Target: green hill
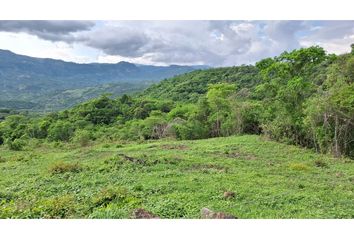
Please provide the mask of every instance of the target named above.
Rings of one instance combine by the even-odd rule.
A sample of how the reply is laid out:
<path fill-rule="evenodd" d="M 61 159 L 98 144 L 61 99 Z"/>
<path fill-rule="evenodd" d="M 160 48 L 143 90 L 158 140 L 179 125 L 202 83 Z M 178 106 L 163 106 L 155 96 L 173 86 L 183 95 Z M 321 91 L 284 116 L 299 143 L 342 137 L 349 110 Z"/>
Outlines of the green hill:
<path fill-rule="evenodd" d="M 141 95 L 145 97 L 147 96 L 152 98 L 161 99 L 169 99 L 175 101 L 184 101 L 196 102 L 199 98 L 201 96 L 207 92 L 208 88 L 208 84 L 213 84 L 222 82 L 231 83 L 236 83 L 239 89 L 251 89 L 261 82 L 261 78 L 259 75 L 259 70 L 254 66 L 239 66 L 237 67 L 216 68 L 204 70 L 198 70 L 161 81 L 160 83 L 155 84 L 144 91 Z"/>

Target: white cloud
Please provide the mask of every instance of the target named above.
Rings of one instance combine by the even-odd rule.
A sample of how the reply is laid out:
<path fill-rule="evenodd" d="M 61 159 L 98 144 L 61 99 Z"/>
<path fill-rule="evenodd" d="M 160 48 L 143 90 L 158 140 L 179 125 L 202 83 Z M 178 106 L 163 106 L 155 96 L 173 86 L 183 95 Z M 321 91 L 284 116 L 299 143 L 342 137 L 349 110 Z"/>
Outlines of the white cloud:
<path fill-rule="evenodd" d="M 299 41 L 302 46 L 306 47 L 314 45 L 318 45 L 326 49 L 329 53 L 342 54 L 350 51 L 350 46 L 354 41 L 354 21 L 327 21 L 323 22 L 323 26 L 320 26 L 314 29 L 312 33 L 308 35 L 302 37 Z"/>
<path fill-rule="evenodd" d="M 128 61 L 143 64 L 167 65 L 172 64 L 205 64 L 215 66 L 237 65 L 253 63 L 263 58 L 277 55 L 286 50 L 290 51 L 296 48 L 318 44 L 330 52 L 341 53 L 349 51 L 350 44 L 354 42 L 354 21 L 108 21 L 88 22 L 71 22 L 43 22 L 41 28 L 30 23 L 5 24 L 0 21 L 0 31 L 8 31 L 0 33 L 0 47 L 31 56 L 58 58 L 69 61 L 84 62 L 90 62 L 94 61 L 112 63 L 123 61 Z M 10 40 L 10 35 L 17 40 Z"/>
<path fill-rule="evenodd" d="M 75 44 L 70 44 L 63 42 L 53 42 L 40 39 L 38 37 L 24 33 L 14 33 L 0 32 L 0 49 L 5 49 L 10 50 L 16 53 L 33 57 L 58 59 L 75 62 L 82 63 L 91 62 L 95 61 L 95 57 L 89 55 L 92 50 L 85 48 L 85 50 L 79 50 L 83 47 Z"/>

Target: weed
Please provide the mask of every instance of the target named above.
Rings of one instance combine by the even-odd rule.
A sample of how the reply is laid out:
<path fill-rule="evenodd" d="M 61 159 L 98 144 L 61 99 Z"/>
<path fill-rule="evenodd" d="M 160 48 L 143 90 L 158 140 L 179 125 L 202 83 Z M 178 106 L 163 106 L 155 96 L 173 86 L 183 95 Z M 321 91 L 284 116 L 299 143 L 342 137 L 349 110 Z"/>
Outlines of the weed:
<path fill-rule="evenodd" d="M 143 186 L 141 185 L 137 185 L 133 187 L 133 191 L 139 191 L 137 192 L 142 191 L 143 191 Z"/>
<path fill-rule="evenodd" d="M 58 162 L 54 164 L 49 168 L 49 172 L 53 174 L 60 174 L 68 172 L 77 173 L 83 170 L 82 166 L 78 163 L 70 163 Z"/>
<path fill-rule="evenodd" d="M 14 141 L 7 141 L 7 144 L 10 150 L 19 151 L 23 150 L 23 149 L 26 144 L 23 140 L 19 139 L 15 139 Z"/>
<path fill-rule="evenodd" d="M 315 166 L 318 167 L 325 168 L 323 167 L 328 167 L 328 164 L 325 162 L 321 160 L 316 160 L 315 162 Z"/>
<path fill-rule="evenodd" d="M 0 163 L 6 162 L 8 160 L 5 158 L 0 156 Z"/>
<path fill-rule="evenodd" d="M 128 193 L 126 189 L 121 187 L 108 187 L 103 189 L 99 192 L 99 193 L 95 195 L 92 202 L 95 207 L 103 206 L 107 206 L 110 203 L 114 201 L 117 202 L 123 202 L 127 199 L 128 195 Z"/>
<path fill-rule="evenodd" d="M 56 197 L 43 201 L 45 202 L 41 203 L 42 207 L 38 209 L 34 209 L 38 211 L 39 211 L 42 217 L 45 218 L 67 218 L 72 217 L 76 214 L 77 204 L 74 197 L 70 195 L 65 195 L 63 196 Z"/>

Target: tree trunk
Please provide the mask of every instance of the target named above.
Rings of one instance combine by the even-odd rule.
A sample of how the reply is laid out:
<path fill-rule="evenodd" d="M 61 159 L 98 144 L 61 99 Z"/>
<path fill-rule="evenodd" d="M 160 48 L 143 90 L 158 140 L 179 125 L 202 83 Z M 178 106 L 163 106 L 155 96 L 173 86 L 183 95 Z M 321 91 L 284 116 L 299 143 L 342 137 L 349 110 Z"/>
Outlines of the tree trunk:
<path fill-rule="evenodd" d="M 335 152 L 335 157 L 340 157 L 340 151 L 338 141 L 338 132 L 339 122 L 338 117 L 339 116 L 335 115 L 335 129 L 334 138 L 335 150 L 334 154 Z"/>

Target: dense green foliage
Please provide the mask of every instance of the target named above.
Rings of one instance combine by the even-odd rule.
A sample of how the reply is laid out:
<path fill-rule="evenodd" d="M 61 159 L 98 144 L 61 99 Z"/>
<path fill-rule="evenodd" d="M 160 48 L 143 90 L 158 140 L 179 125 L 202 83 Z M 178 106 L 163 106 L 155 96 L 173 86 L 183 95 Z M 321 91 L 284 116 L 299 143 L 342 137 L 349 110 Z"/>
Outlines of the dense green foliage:
<path fill-rule="evenodd" d="M 125 140 L 141 140 L 171 138 L 182 140 L 229 136 L 236 134 L 262 134 L 279 141 L 311 148 L 322 153 L 332 153 L 338 157 L 344 155 L 354 158 L 354 57 L 352 53 L 339 56 L 329 55 L 320 47 L 312 47 L 283 53 L 277 57 L 261 60 L 254 66 L 246 66 L 199 70 L 169 79 L 151 87 L 136 97 L 126 95 L 116 98 L 105 95 L 64 111 L 37 118 L 22 116 L 11 116 L 0 124 L 0 142 L 5 143 L 14 150 L 21 150 L 30 138 L 43 139 L 50 141 L 80 141 L 79 132 L 86 131 L 85 141 L 100 139 Z"/>
<path fill-rule="evenodd" d="M 189 73 L 183 74 L 156 84 L 144 91 L 141 95 L 144 96 L 148 95 L 149 97 L 157 99 L 169 99 L 174 101 L 189 102 L 197 102 L 200 97 L 206 93 L 208 89 L 208 85 L 222 82 L 227 83 L 237 83 L 239 89 L 251 89 L 261 81 L 261 78 L 258 73 L 257 67 L 244 65 L 239 67 L 235 67 L 217 68 L 205 70 L 199 70 Z"/>
<path fill-rule="evenodd" d="M 20 152 L 11 151 L 1 146 L 0 167 L 0 218 L 131 218 L 135 209 L 142 208 L 162 218 L 201 218 L 200 211 L 204 206 L 214 211 L 220 211 L 242 218 L 354 218 L 354 162 L 346 158 L 337 159 L 329 155 L 317 154 L 312 151 L 267 140 L 259 136 L 247 135 L 202 140 L 182 141 L 159 140 L 140 144 L 117 141 L 96 142 L 87 147 L 81 147 L 75 143 L 55 144 L 32 142 L 32 147 Z M 233 196 L 227 199 L 223 196 L 226 191 L 234 192 Z"/>

